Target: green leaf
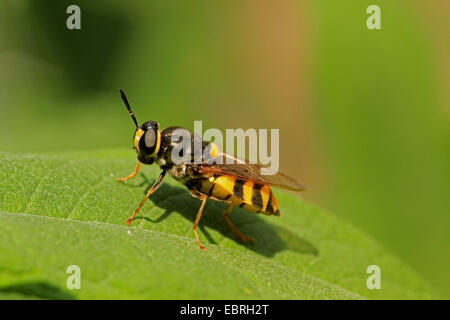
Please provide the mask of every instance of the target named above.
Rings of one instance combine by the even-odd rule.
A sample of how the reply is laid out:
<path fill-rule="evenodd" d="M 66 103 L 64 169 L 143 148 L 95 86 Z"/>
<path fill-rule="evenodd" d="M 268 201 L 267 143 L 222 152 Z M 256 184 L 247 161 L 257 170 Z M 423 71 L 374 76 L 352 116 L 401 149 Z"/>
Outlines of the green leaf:
<path fill-rule="evenodd" d="M 125 183 L 117 183 L 117 177 L 129 174 L 134 168 L 136 161 L 131 151 L 102 151 L 94 152 L 41 155 L 19 155 L 0 153 L 0 298 L 67 299 L 153 298 L 208 299 L 386 299 L 397 298 L 418 299 L 436 297 L 432 288 L 409 268 L 366 235 L 327 212 L 302 200 L 296 195 L 274 191 L 280 203 L 281 217 L 257 215 L 238 208 L 233 209 L 231 219 L 242 232 L 256 239 L 256 243 L 244 245 L 238 242 L 222 217 L 223 203 L 208 201 L 199 226 L 200 239 L 208 251 L 198 250 L 192 228 L 193 222 L 201 201 L 190 196 L 185 187 L 169 177 L 144 206 L 130 228 L 123 224 L 137 206 L 159 173 L 159 167 L 147 166 L 133 179 Z M 366 283 L 369 274 L 365 272 L 369 265 L 378 265 L 381 269 L 381 290 L 368 290 Z M 81 289 L 70 290 L 66 288 L 67 268 L 71 265 L 78 265 L 81 270 Z"/>

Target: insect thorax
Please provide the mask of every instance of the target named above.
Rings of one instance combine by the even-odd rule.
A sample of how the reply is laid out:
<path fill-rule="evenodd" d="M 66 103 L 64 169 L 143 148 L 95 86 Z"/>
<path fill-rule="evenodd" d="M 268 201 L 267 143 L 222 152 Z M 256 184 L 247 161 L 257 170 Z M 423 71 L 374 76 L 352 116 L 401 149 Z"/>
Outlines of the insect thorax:
<path fill-rule="evenodd" d="M 185 129 L 178 127 L 171 127 L 164 130 L 161 134 L 161 145 L 160 149 L 158 153 L 155 157 L 155 162 L 164 170 L 170 175 L 180 182 L 186 184 L 187 181 L 200 177 L 200 176 L 196 171 L 196 166 L 193 162 L 193 155 L 189 154 L 190 162 L 186 163 L 182 161 L 174 161 L 172 158 L 172 152 L 177 145 L 181 140 L 172 139 L 172 136 L 175 130 L 180 129 L 185 130 Z M 190 138 L 192 145 L 194 140 L 194 134 L 186 130 L 190 135 Z M 202 141 L 202 144 L 208 144 Z"/>

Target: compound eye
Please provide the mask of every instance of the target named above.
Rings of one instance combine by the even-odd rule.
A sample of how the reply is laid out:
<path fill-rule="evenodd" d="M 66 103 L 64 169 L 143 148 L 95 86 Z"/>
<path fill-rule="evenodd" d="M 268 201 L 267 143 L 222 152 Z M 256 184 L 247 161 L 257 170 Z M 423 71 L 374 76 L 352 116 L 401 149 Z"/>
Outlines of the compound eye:
<path fill-rule="evenodd" d="M 151 129 L 147 130 L 144 136 L 144 141 L 145 145 L 148 149 L 152 149 L 155 147 L 157 138 L 155 130 L 154 130 Z"/>

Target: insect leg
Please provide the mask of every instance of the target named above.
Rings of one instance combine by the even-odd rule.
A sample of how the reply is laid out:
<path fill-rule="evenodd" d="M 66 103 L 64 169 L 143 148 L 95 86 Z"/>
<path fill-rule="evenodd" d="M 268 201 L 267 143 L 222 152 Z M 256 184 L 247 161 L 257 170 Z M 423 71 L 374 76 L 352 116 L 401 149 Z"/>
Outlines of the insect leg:
<path fill-rule="evenodd" d="M 138 207 L 132 215 L 127 219 L 125 223 L 126 225 L 130 225 L 132 221 L 145 202 L 152 193 L 157 190 L 157 189 L 161 184 L 165 175 L 165 173 L 167 172 L 163 171 L 161 173 L 154 184 L 148 191 L 146 195 L 139 205 Z"/>
<path fill-rule="evenodd" d="M 196 228 L 201 217 L 207 198 L 207 196 L 205 195 L 201 197 L 202 203 L 197 213 L 193 228 L 199 248 L 203 250 L 206 250 L 206 248 L 202 246 L 199 240 L 198 234 L 197 233 Z"/>
<path fill-rule="evenodd" d="M 117 182 L 118 181 L 126 181 L 134 177 L 139 171 L 141 163 L 138 161 L 136 166 L 134 172 L 127 176 L 128 177 L 118 178 Z"/>
<path fill-rule="evenodd" d="M 224 212 L 222 213 L 229 226 L 233 232 L 239 239 L 242 243 L 250 242 L 254 243 L 255 241 L 254 239 L 245 235 L 235 227 L 229 218 L 229 213 L 230 213 L 232 209 L 232 205 L 231 203 L 227 203 L 227 206 Z"/>

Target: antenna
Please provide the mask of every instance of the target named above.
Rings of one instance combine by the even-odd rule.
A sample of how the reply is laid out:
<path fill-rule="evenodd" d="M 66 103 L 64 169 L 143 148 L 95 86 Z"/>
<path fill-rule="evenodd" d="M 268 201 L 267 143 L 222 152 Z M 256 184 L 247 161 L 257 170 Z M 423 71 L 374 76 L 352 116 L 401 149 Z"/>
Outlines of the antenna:
<path fill-rule="evenodd" d="M 139 127 L 138 123 L 134 114 L 133 111 L 132 111 L 126 96 L 122 89 L 119 89 L 119 91 L 121 95 L 121 97 L 128 110 L 128 111 L 134 122 L 137 128 L 138 127 Z"/>

